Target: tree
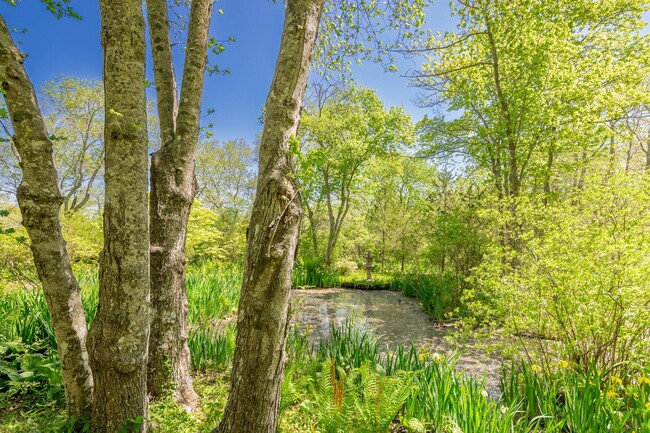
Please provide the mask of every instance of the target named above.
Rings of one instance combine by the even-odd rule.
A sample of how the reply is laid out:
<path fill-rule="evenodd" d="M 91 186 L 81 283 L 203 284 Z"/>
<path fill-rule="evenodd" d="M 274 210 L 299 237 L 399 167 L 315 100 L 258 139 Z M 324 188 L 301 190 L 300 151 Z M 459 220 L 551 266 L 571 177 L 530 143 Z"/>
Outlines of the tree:
<path fill-rule="evenodd" d="M 386 158 L 378 158 L 372 163 L 363 188 L 369 192 L 367 222 L 376 238 L 382 272 L 387 257 L 399 260 L 401 272 L 405 272 L 406 260 L 417 256 L 426 239 L 425 230 L 430 215 L 428 211 L 427 200 L 438 177 L 434 169 L 424 159 L 405 156 L 395 156 Z"/>
<path fill-rule="evenodd" d="M 64 198 L 64 212 L 77 212 L 89 204 L 102 180 L 103 172 L 103 83 L 68 76 L 62 76 L 44 85 L 39 95 L 46 128 L 53 145 L 54 159 L 59 178 L 59 186 Z M 3 144 L 0 150 L 0 177 L 3 187 L 2 193 L 10 197 L 15 196 L 20 179 L 19 159 L 11 137 L 13 132 L 9 121 L 0 117 L 0 140 Z"/>
<path fill-rule="evenodd" d="M 303 97 L 307 82 L 312 53 L 318 32 L 323 0 L 288 0 L 286 9 L 284 25 L 275 73 L 265 108 L 265 123 L 260 145 L 257 190 L 247 235 L 247 248 L 242 289 L 238 312 L 236 349 L 234 357 L 230 393 L 221 423 L 214 431 L 222 433 L 248 432 L 253 433 L 275 433 L 285 358 L 284 347 L 289 325 L 288 317 L 292 270 L 298 243 L 301 212 L 299 193 L 294 177 L 294 159 L 290 146 L 296 134 Z"/>
<path fill-rule="evenodd" d="M 103 0 L 99 2 L 102 21 L 101 31 L 104 56 L 105 124 L 105 168 L 104 245 L 100 259 L 99 306 L 88 335 L 88 344 L 95 383 L 91 427 L 92 432 L 111 433 L 122 430 L 143 432 L 147 430 L 145 421 L 148 415 L 147 380 L 147 354 L 150 324 L 148 192 L 147 172 L 148 166 L 147 117 L 145 87 L 145 24 L 141 2 L 137 0 Z"/>
<path fill-rule="evenodd" d="M 54 137 L 54 153 L 60 179 L 60 187 L 64 196 L 64 212 L 76 212 L 83 208 L 92 197 L 93 188 L 102 177 L 103 159 L 103 126 L 104 122 L 103 103 L 103 87 L 101 82 L 80 79 L 72 77 L 61 77 L 56 80 L 46 83 L 42 90 L 46 120 L 50 134 Z"/>
<path fill-rule="evenodd" d="M 221 423 L 214 431 L 225 432 L 276 432 L 277 412 L 284 365 L 284 345 L 288 328 L 288 304 L 291 276 L 298 240 L 301 210 L 299 193 L 295 183 L 295 169 L 293 165 L 293 153 L 297 147 L 296 133 L 314 45 L 317 37 L 324 0 L 289 0 L 286 7 L 284 27 L 275 73 L 265 108 L 265 122 L 260 146 L 259 167 L 256 194 L 247 235 L 247 249 L 237 327 L 237 346 L 234 359 L 230 394 Z M 355 1 L 331 7 L 354 15 L 356 5 L 362 4 L 375 13 L 374 18 L 389 16 L 391 22 L 405 22 L 404 29 L 418 26 L 407 21 L 424 1 L 405 2 L 397 5 Z M 351 42 L 339 33 L 332 41 Z M 362 34 L 362 28 L 356 27 L 355 33 Z"/>
<path fill-rule="evenodd" d="M 220 244 L 226 260 L 235 261 L 241 260 L 245 251 L 245 232 L 248 222 L 255 191 L 257 148 L 240 139 L 220 143 L 215 140 L 202 141 L 197 152 L 196 163 L 196 175 L 200 188 L 197 198 L 218 216 L 215 227 L 222 233 L 223 238 Z"/>
<path fill-rule="evenodd" d="M 366 163 L 375 157 L 395 152 L 401 147 L 413 141 L 413 124 L 402 108 L 393 107 L 387 111 L 373 90 L 350 88 L 331 98 L 319 109 L 311 114 L 304 116 L 301 123 L 301 135 L 302 143 L 301 172 L 306 183 L 310 183 L 309 176 L 319 176 L 320 192 L 319 197 L 323 197 L 327 206 L 328 224 L 327 248 L 325 254 L 325 265 L 330 266 L 338 238 L 351 204 L 359 178 Z"/>
<path fill-rule="evenodd" d="M 249 213 L 255 190 L 255 165 L 257 161 L 257 149 L 241 139 L 220 143 L 215 140 L 201 142 L 197 153 L 196 176 L 200 186 L 200 190 L 197 197 L 201 199 L 203 203 L 224 216 L 229 221 L 233 222 Z"/>
<path fill-rule="evenodd" d="M 426 58 L 423 68 L 413 76 L 414 84 L 425 91 L 422 105 L 443 106 L 451 111 L 459 110 L 461 114 L 450 122 L 441 117 L 424 121 L 425 139 L 432 143 L 432 151 L 442 156 L 462 153 L 482 168 L 489 170 L 494 188 L 498 195 L 516 197 L 541 182 L 550 194 L 552 174 L 563 168 L 576 168 L 571 160 L 573 155 L 600 151 L 609 134 L 606 122 L 618 118 L 635 100 L 634 90 L 645 75 L 647 52 L 644 41 L 638 35 L 644 3 L 637 0 L 595 2 L 588 0 L 580 1 L 546 2 L 542 0 L 528 0 L 517 2 L 502 2 L 491 0 L 464 0 L 455 3 L 453 10 L 459 21 L 458 30 L 429 40 L 421 49 Z"/>
<path fill-rule="evenodd" d="M 24 225 L 30 238 L 33 257 L 48 305 L 57 342 L 66 397 L 68 417 L 79 419 L 89 416 L 93 399 L 93 377 L 89 364 L 86 343 L 87 330 L 79 286 L 72 271 L 61 229 L 59 214 L 63 200 L 53 159 L 53 142 L 49 139 L 33 87 L 24 68 L 24 56 L 15 46 L 4 20 L 0 18 L 0 82 L 13 128 L 12 142 L 20 159 L 22 178 L 17 194 Z"/>
<path fill-rule="evenodd" d="M 212 0 L 196 0 L 191 3 L 182 85 L 179 105 L 172 59 L 172 52 L 167 5 L 166 0 L 147 0 L 147 7 L 155 77 L 161 145 L 160 149 L 152 154 L 151 167 L 150 219 L 151 227 L 151 277 L 153 316 L 149 346 L 148 375 L 148 390 L 154 398 L 161 395 L 164 385 L 171 381 L 176 382 L 176 399 L 189 411 L 198 403 L 198 397 L 193 388 L 190 372 L 190 358 L 187 343 L 187 304 L 185 280 L 185 243 L 190 207 L 198 191 L 194 170 L 196 148 L 198 139 L 204 76 L 207 63 L 208 34 L 212 10 Z"/>
<path fill-rule="evenodd" d="M 13 130 L 5 102 L 2 97 L 0 100 L 0 193 L 5 199 L 14 198 L 21 181 L 21 171 L 18 163 L 19 159 L 19 155 L 17 150 L 13 141 Z"/>

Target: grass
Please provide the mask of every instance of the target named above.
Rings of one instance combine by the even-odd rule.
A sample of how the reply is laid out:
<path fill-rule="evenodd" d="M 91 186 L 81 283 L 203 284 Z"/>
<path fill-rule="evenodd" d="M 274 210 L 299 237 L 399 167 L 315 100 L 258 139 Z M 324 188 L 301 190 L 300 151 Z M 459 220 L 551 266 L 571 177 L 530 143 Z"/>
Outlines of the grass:
<path fill-rule="evenodd" d="M 517 405 L 522 416 L 527 419 L 536 419 L 545 432 L 552 433 L 570 432 L 595 433 L 603 431 L 622 432 L 650 432 L 650 368 L 638 366 L 625 366 L 620 376 L 612 373 L 613 369 L 606 371 L 600 370 L 594 365 L 579 368 L 565 361 L 559 361 L 555 366 L 543 368 L 539 366 L 523 364 L 515 366 L 504 372 L 502 387 L 504 404 L 511 406 Z"/>
<path fill-rule="evenodd" d="M 225 267 L 207 263 L 188 267 L 187 276 L 187 292 L 189 308 L 189 327 L 188 344 L 192 353 L 192 362 L 195 369 L 204 370 L 209 367 L 223 368 L 234 351 L 234 327 L 227 325 L 235 315 L 241 286 L 241 270 L 236 267 Z M 42 342 L 56 350 L 56 343 L 45 298 L 41 290 L 33 289 L 12 290 L 0 294 L 0 314 L 5 320 L 0 321 L 0 341 L 20 341 L 27 345 Z M 82 264 L 75 267 L 75 271 L 82 293 L 82 301 L 86 315 L 87 323 L 91 323 L 96 313 L 98 302 L 98 273 L 96 267 Z"/>
<path fill-rule="evenodd" d="M 430 274 L 396 274 L 390 283 L 393 290 L 401 291 L 405 296 L 418 299 L 422 304 L 422 308 L 428 315 L 431 320 L 440 321 L 454 317 L 464 316 L 467 312 L 461 300 L 462 296 L 461 286 L 454 275 L 450 273 L 444 275 Z"/>
<path fill-rule="evenodd" d="M 455 370 L 456 358 L 433 355 L 421 348 L 404 346 L 387 353 L 372 333 L 359 329 L 349 320 L 341 326 L 332 328 L 328 338 L 317 344 L 310 343 L 310 328 L 291 328 L 287 344 L 287 362 L 281 396 L 279 432 L 383 432 L 401 427 L 413 432 L 423 431 L 441 433 L 575 433 L 620 432 L 650 433 L 650 368 L 638 365 L 615 369 L 626 373 L 615 377 L 612 372 L 574 366 L 561 362 L 554 366 L 519 365 L 504 369 L 501 400 L 489 398 L 482 384 Z M 54 342 L 46 304 L 41 293 L 35 290 L 13 290 L 0 294 L 0 348 L 0 431 L 10 433 L 70 431 L 65 415 Z M 190 307 L 190 328 L 189 341 L 197 391 L 202 398 L 200 410 L 193 414 L 184 413 L 174 402 L 171 395 L 151 406 L 150 416 L 156 432 L 207 432 L 218 424 L 227 397 L 231 362 L 234 353 L 235 331 L 233 317 L 239 297 L 242 273 L 237 269 L 204 264 L 188 268 L 188 295 Z M 400 276 L 400 283 L 409 294 L 435 305 L 436 299 L 446 299 L 449 281 L 435 277 Z M 97 275 L 93 268 L 80 267 L 77 271 L 89 322 L 93 318 L 97 300 Z"/>
<path fill-rule="evenodd" d="M 650 426 L 650 410 L 647 405 L 650 394 L 650 378 L 642 371 L 636 376 L 622 379 L 594 370 L 577 370 L 567 366 L 552 372 L 541 371 L 540 367 L 524 365 L 505 371 L 502 400 L 489 398 L 482 384 L 455 370 L 455 357 L 432 356 L 415 348 L 401 347 L 391 353 L 380 351 L 374 334 L 358 329 L 351 321 L 333 329 L 329 338 L 317 345 L 310 344 L 308 332 L 298 328 L 291 329 L 287 345 L 288 358 L 280 408 L 280 432 L 374 432 L 395 431 L 400 425 L 410 431 L 481 433 L 533 433 L 649 432 Z M 174 403 L 171 395 L 151 406 L 151 418 L 156 432 L 207 432 L 219 422 L 227 396 L 232 353 L 224 355 L 226 369 L 211 369 L 196 373 L 195 388 L 202 398 L 198 413 L 187 414 Z M 0 431 L 11 433 L 46 431 L 67 431 L 62 397 L 46 399 L 35 389 L 0 410 Z"/>

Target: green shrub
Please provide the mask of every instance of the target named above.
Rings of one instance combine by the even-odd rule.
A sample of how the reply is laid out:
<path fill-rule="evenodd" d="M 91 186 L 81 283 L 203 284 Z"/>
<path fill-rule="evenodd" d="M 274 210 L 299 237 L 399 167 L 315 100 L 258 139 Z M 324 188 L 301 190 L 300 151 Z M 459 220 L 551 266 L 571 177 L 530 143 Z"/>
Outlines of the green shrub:
<path fill-rule="evenodd" d="M 647 224 L 650 211 L 650 177 L 639 178 L 631 176 L 613 175 L 605 180 L 601 178 L 587 180 L 584 188 L 563 200 L 545 204 L 533 199 L 520 198 L 506 202 L 495 202 L 492 208 L 486 207 L 483 213 L 493 230 L 492 245 L 487 249 L 484 262 L 475 272 L 471 290 L 465 290 L 464 297 L 473 316 L 467 324 L 472 327 L 480 325 L 498 326 L 502 334 L 532 336 L 541 341 L 556 341 L 559 348 L 549 352 L 542 344 L 540 356 L 555 358 L 557 349 L 572 362 L 585 368 L 595 361 L 602 370 L 632 362 L 647 362 L 650 345 L 647 331 L 650 327 L 648 308 L 650 302 L 650 231 Z M 504 228 L 509 228 L 509 239 L 503 240 Z"/>
<path fill-rule="evenodd" d="M 345 258 L 341 258 L 333 263 L 332 268 L 335 272 L 342 276 L 346 276 L 354 272 L 358 269 L 356 262 L 350 259 Z"/>

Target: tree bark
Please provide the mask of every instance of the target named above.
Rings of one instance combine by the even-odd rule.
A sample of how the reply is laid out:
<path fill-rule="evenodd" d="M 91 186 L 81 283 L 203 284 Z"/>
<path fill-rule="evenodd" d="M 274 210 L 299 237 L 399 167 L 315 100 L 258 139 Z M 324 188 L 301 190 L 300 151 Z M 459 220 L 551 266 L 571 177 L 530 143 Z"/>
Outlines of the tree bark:
<path fill-rule="evenodd" d="M 90 330 L 88 343 L 95 384 L 91 428 L 92 432 L 113 433 L 122 430 L 143 432 L 147 430 L 148 407 L 146 371 L 150 316 L 149 293 L 149 236 L 147 194 L 148 147 L 145 84 L 145 28 L 141 0 L 100 0 L 104 61 L 105 117 L 105 172 L 104 247 L 100 257 L 99 308 Z"/>
<path fill-rule="evenodd" d="M 86 343 L 87 331 L 79 286 L 72 270 L 61 230 L 59 215 L 63 197 L 58 185 L 57 174 L 53 159 L 53 146 L 48 136 L 32 84 L 23 66 L 24 57 L 14 44 L 4 20 L 0 18 L 0 80 L 14 131 L 13 142 L 20 158 L 20 165 L 23 176 L 17 191 L 17 197 L 24 224 L 30 238 L 34 261 L 50 313 L 61 362 L 68 417 L 79 419 L 90 417 L 92 402 L 93 378 L 89 364 Z"/>
<path fill-rule="evenodd" d="M 275 433 L 285 357 L 284 347 L 288 328 L 289 301 L 292 269 L 298 244 L 301 210 L 299 194 L 294 177 L 295 170 L 289 144 L 296 132 L 324 0 L 289 0 L 287 4 L 282 38 L 274 77 L 266 103 L 266 118 L 261 141 L 257 190 L 247 236 L 247 248 L 241 297 L 238 313 L 237 342 L 233 365 L 230 394 L 221 424 L 213 431 L 223 433 Z"/>
<path fill-rule="evenodd" d="M 185 251 L 186 232 L 191 204 L 198 191 L 198 186 L 195 179 L 195 152 L 198 139 L 203 85 L 207 59 L 208 34 L 212 8 L 212 0 L 194 0 L 191 8 L 180 107 L 175 109 L 177 99 L 174 70 L 172 65 L 167 4 L 165 0 L 147 0 L 147 7 L 149 16 L 159 114 L 161 129 L 162 147 L 152 155 L 151 166 L 150 220 L 151 252 L 151 280 L 153 315 L 151 327 L 148 368 L 148 385 L 150 394 L 154 399 L 161 395 L 165 385 L 172 381 L 176 384 L 176 400 L 189 412 L 198 405 L 198 396 L 193 388 L 189 349 L 187 343 L 187 303 L 185 273 L 186 262 Z"/>

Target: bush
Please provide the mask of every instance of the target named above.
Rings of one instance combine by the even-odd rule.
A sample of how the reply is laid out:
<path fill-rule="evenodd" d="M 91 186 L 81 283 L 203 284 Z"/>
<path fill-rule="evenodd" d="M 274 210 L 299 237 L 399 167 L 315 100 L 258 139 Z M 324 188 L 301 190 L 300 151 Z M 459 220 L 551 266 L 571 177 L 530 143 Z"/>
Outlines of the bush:
<path fill-rule="evenodd" d="M 61 219 L 63 235 L 67 243 L 67 247 L 71 262 L 98 263 L 100 253 L 103 247 L 103 240 L 102 217 L 99 215 L 92 216 L 84 211 L 80 211 L 70 214 L 63 214 Z"/>
<path fill-rule="evenodd" d="M 351 274 L 357 270 L 357 263 L 350 259 L 346 258 L 342 258 L 334 262 L 332 266 L 332 269 L 339 274 L 343 276 L 347 276 L 347 275 Z"/>
<path fill-rule="evenodd" d="M 8 209 L 0 202 L 0 244 L 3 246 L 0 249 L 0 290 L 2 287 L 15 286 L 36 285 L 38 280 L 25 228 L 19 222 L 21 218 L 17 208 Z"/>
<path fill-rule="evenodd" d="M 483 263 L 475 272 L 473 290 L 466 291 L 466 300 L 474 316 L 472 326 L 481 323 L 501 327 L 502 332 L 522 337 L 534 337 L 527 344 L 537 340 L 540 356 L 552 359 L 558 352 L 574 363 L 587 368 L 593 362 L 604 369 L 632 362 L 645 363 L 650 350 L 648 306 L 650 302 L 650 231 L 647 224 L 650 211 L 650 177 L 613 176 L 604 182 L 600 179 L 588 182 L 583 190 L 568 198 L 545 206 L 540 202 L 520 198 L 516 202 L 496 203 L 486 215 L 492 222 L 494 238 Z M 503 227 L 509 230 L 509 239 L 503 239 Z"/>

